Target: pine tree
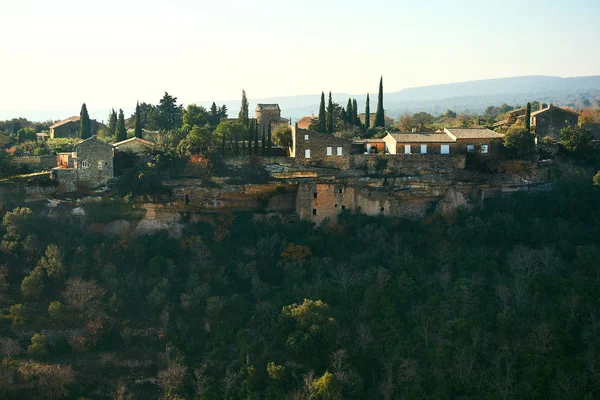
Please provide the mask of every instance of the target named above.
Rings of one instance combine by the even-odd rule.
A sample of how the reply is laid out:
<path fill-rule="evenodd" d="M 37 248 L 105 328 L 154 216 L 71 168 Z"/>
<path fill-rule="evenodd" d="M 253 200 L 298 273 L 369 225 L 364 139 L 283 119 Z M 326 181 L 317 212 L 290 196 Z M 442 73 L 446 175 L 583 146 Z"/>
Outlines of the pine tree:
<path fill-rule="evenodd" d="M 113 107 L 109 115 L 108 130 L 108 134 L 112 136 L 116 134 L 117 118 L 117 114 Z"/>
<path fill-rule="evenodd" d="M 332 96 L 331 92 L 329 92 L 329 96 L 327 110 L 327 122 L 326 129 L 328 134 L 332 134 L 334 131 L 334 120 L 333 107 Z"/>
<path fill-rule="evenodd" d="M 358 116 L 357 100 L 355 99 L 353 99 L 353 107 L 352 124 L 355 125 L 360 125 L 360 122 Z"/>
<path fill-rule="evenodd" d="M 219 111 L 217 107 L 215 102 L 213 102 L 210 108 L 210 123 L 213 127 L 214 126 L 218 125 L 219 121 Z"/>
<path fill-rule="evenodd" d="M 268 156 L 272 156 L 272 136 L 271 127 L 271 123 L 269 123 L 268 128 L 268 141 L 267 154 Z"/>
<path fill-rule="evenodd" d="M 321 133 L 325 133 L 327 129 L 326 114 L 325 107 L 325 103 L 324 92 L 322 92 L 320 104 L 319 109 L 318 121 L 317 126 L 317 131 Z"/>
<path fill-rule="evenodd" d="M 140 110 L 139 101 L 136 105 L 135 118 L 134 133 L 135 137 L 140 138 L 142 138 L 143 134 L 142 128 L 142 124 Z"/>
<path fill-rule="evenodd" d="M 353 116 L 354 114 L 353 109 L 353 105 L 351 97 L 350 99 L 349 97 L 348 102 L 346 108 L 346 115 L 345 122 L 349 124 L 353 124 Z"/>
<path fill-rule="evenodd" d="M 384 127 L 385 125 L 385 120 L 383 102 L 383 87 L 382 78 L 381 76 L 380 81 L 377 106 L 374 126 L 377 127 Z"/>
<path fill-rule="evenodd" d="M 120 109 L 119 112 L 116 131 L 116 141 L 119 142 L 127 139 L 127 131 L 125 125 L 125 121 L 124 114 L 122 109 Z"/>
<path fill-rule="evenodd" d="M 91 128 L 89 116 L 86 105 L 87 104 L 83 103 L 80 114 L 80 123 L 79 138 L 84 139 L 88 139 L 91 135 Z"/>
<path fill-rule="evenodd" d="M 367 94 L 365 110 L 365 129 L 369 129 L 370 127 L 370 105 L 369 94 Z"/>
<path fill-rule="evenodd" d="M 241 107 L 238 116 L 238 121 L 242 124 L 247 127 L 249 122 L 249 107 L 246 95 L 245 90 L 242 91 L 242 96 Z"/>
<path fill-rule="evenodd" d="M 526 108 L 526 112 L 524 120 L 525 122 L 525 127 L 528 132 L 531 132 L 531 128 L 530 124 L 531 120 L 531 105 L 528 101 Z"/>

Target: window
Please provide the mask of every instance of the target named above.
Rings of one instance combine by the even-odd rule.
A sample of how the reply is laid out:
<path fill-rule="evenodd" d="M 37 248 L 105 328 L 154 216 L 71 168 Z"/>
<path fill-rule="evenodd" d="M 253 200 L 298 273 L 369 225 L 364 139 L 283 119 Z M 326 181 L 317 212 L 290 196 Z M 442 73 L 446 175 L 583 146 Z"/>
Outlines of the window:
<path fill-rule="evenodd" d="M 338 206 L 337 202 L 334 206 L 336 209 Z"/>
<path fill-rule="evenodd" d="M 342 208 L 343 211 L 345 209 L 345 205 L 342 205 L 341 209 Z"/>
<path fill-rule="evenodd" d="M 411 154 L 411 145 L 404 145 L 404 153 L 407 154 Z"/>
<path fill-rule="evenodd" d="M 427 154 L 427 146 L 426 144 L 422 144 L 420 147 L 421 154 Z"/>
<path fill-rule="evenodd" d="M 316 200 L 317 196 L 317 192 L 314 192 L 313 194 L 313 198 L 315 198 Z"/>
<path fill-rule="evenodd" d="M 88 164 L 87 160 L 83 160 L 85 161 L 82 161 L 81 167 L 84 168 L 88 168 Z"/>
<path fill-rule="evenodd" d="M 309 140 L 309 135 L 307 134 L 304 135 L 304 140 Z"/>
<path fill-rule="evenodd" d="M 342 156 L 343 150 L 343 148 L 341 147 L 337 147 L 337 156 Z"/>
<path fill-rule="evenodd" d="M 305 152 L 305 158 L 309 159 L 310 157 L 310 149 L 306 149 Z"/>
<path fill-rule="evenodd" d="M 440 154 L 449 154 L 449 145 L 441 145 L 440 148 Z"/>
<path fill-rule="evenodd" d="M 380 210 L 382 212 L 384 212 L 384 207 L 381 207 Z"/>
<path fill-rule="evenodd" d="M 327 156 L 331 156 L 332 154 L 332 147 L 327 147 Z"/>
<path fill-rule="evenodd" d="M 316 209 L 312 209 L 312 215 L 315 216 L 317 215 L 317 209 L 315 208 Z"/>
<path fill-rule="evenodd" d="M 473 152 L 474 150 L 474 145 L 467 145 L 467 152 Z"/>
<path fill-rule="evenodd" d="M 103 167 L 107 164 L 103 161 L 98 161 L 98 169 L 103 169 Z"/>
<path fill-rule="evenodd" d="M 488 153 L 488 145 L 481 145 L 481 153 Z"/>
<path fill-rule="evenodd" d="M 341 193 L 339 194 L 343 193 L 343 189 L 341 187 L 338 191 L 338 193 Z"/>

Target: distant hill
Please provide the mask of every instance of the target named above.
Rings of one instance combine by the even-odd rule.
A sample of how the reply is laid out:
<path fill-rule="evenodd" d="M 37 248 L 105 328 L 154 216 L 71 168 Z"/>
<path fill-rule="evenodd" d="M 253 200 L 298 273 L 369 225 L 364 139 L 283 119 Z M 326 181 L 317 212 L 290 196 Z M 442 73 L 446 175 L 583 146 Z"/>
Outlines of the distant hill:
<path fill-rule="evenodd" d="M 426 111 L 435 114 L 439 114 L 451 109 L 457 112 L 481 113 L 488 105 L 499 105 L 506 103 L 511 105 L 524 104 L 528 101 L 542 101 L 579 108 L 588 105 L 585 100 L 600 102 L 600 75 L 594 76 L 563 78 L 548 76 L 526 76 L 483 80 L 427 86 L 403 89 L 397 92 L 385 93 L 384 104 L 388 115 L 396 117 L 406 112 Z M 296 120 L 304 116 L 318 113 L 320 94 L 310 95 L 249 99 L 251 110 L 259 103 L 279 103 L 283 116 Z M 334 100 L 344 106 L 349 96 L 357 99 L 360 110 L 364 109 L 366 94 L 352 95 L 345 93 L 336 93 L 332 95 Z M 219 103 L 227 105 L 230 115 L 237 115 L 240 103 L 239 99 Z M 371 93 L 371 110 L 375 110 L 377 93 Z M 209 107 L 210 103 L 202 103 Z"/>

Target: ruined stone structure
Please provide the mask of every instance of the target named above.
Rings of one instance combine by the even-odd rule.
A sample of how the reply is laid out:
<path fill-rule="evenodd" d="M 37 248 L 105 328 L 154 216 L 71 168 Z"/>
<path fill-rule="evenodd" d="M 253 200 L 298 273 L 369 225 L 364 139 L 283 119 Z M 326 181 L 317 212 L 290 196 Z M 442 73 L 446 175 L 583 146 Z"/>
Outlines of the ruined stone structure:
<path fill-rule="evenodd" d="M 544 108 L 531 114 L 531 126 L 534 130 L 538 140 L 548 137 L 552 138 L 554 141 L 558 141 L 560 132 L 564 127 L 577 125 L 579 116 L 576 112 L 566 109 L 554 106 L 551 104 L 546 108 Z"/>
<path fill-rule="evenodd" d="M 350 166 L 351 142 L 334 136 L 301 129 L 296 126 L 292 127 L 293 135 L 293 154 L 297 163 L 314 166 L 335 168 L 342 169 L 348 169 Z"/>
<path fill-rule="evenodd" d="M 270 123 L 272 131 L 277 125 L 284 123 L 289 124 L 289 120 L 281 117 L 281 110 L 278 104 L 257 104 L 255 111 L 255 115 L 259 130 L 259 134 L 263 133 L 267 134 L 269 125 Z"/>
<path fill-rule="evenodd" d="M 114 150 L 112 146 L 93 137 L 76 144 L 74 153 L 60 153 L 58 156 L 58 166 L 52 170 L 52 179 L 54 179 L 62 186 L 65 191 L 73 191 L 79 189 L 97 187 L 105 184 L 114 177 Z"/>
<path fill-rule="evenodd" d="M 50 138 L 70 138 L 77 137 L 80 127 L 80 116 L 74 116 L 56 123 L 50 127 Z M 94 135 L 96 134 L 100 125 L 96 120 L 90 120 L 91 134 Z"/>

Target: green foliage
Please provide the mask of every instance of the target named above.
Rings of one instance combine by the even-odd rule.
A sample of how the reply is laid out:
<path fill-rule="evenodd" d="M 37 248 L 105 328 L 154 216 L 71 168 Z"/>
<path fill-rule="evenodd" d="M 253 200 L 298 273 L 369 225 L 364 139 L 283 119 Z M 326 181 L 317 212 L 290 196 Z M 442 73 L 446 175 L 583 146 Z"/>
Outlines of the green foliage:
<path fill-rule="evenodd" d="M 170 130 L 179 128 L 182 126 L 182 122 L 183 107 L 176 104 L 178 98 L 171 96 L 166 91 L 164 95 L 160 100 L 159 104 L 156 108 L 156 127 L 160 130 Z"/>
<path fill-rule="evenodd" d="M 380 80 L 378 96 L 378 100 L 374 124 L 375 127 L 385 127 L 385 119 L 383 101 L 383 81 L 381 76 Z"/>
<path fill-rule="evenodd" d="M 272 134 L 274 144 L 286 148 L 291 148 L 293 144 L 292 131 L 291 127 L 286 124 L 279 124 L 274 130 Z"/>
<path fill-rule="evenodd" d="M 80 113 L 80 121 L 79 138 L 84 139 L 91 137 L 91 125 L 89 116 L 86 105 L 87 104 L 83 103 Z"/>
<path fill-rule="evenodd" d="M 331 91 L 329 93 L 328 104 L 326 112 L 326 131 L 328 134 L 332 134 L 335 130 L 335 123 L 334 110 Z"/>
<path fill-rule="evenodd" d="M 63 262 L 63 256 L 58 247 L 54 244 L 50 244 L 47 248 L 44 256 L 40 260 L 38 267 L 44 269 L 49 277 L 56 279 L 60 279 L 64 277 L 66 273 Z"/>
<path fill-rule="evenodd" d="M 194 104 L 189 104 L 187 108 L 183 110 L 183 124 L 192 127 L 196 126 L 203 127 L 209 123 L 210 116 L 208 112 L 205 107 Z"/>
<path fill-rule="evenodd" d="M 579 126 L 567 126 L 560 131 L 559 142 L 568 152 L 584 155 L 588 154 L 592 148 L 592 135 L 591 131 Z"/>
<path fill-rule="evenodd" d="M 125 122 L 123 110 L 119 109 L 118 119 L 115 134 L 116 141 L 119 142 L 127 139 L 127 131 L 125 126 Z"/>
<path fill-rule="evenodd" d="M 526 130 L 529 132 L 531 132 L 531 108 L 531 103 L 528 102 L 526 107 L 526 111 L 524 119 L 525 126 L 525 130 Z"/>
<path fill-rule="evenodd" d="M 325 99 L 324 92 L 322 92 L 321 97 L 319 109 L 318 119 L 317 120 L 315 130 L 318 132 L 322 133 L 326 133 L 327 129 L 327 117 L 325 105 Z"/>
<path fill-rule="evenodd" d="M 29 275 L 24 278 L 21 284 L 21 292 L 24 298 L 30 301 L 35 301 L 41 299 L 41 296 L 44 290 L 43 271 L 40 267 L 36 267 Z"/>
<path fill-rule="evenodd" d="M 143 134 L 143 125 L 140 108 L 139 101 L 137 104 L 136 102 L 135 119 L 134 132 L 134 136 L 138 138 L 142 138 Z"/>
<path fill-rule="evenodd" d="M 535 154 L 535 136 L 521 126 L 513 126 L 505 134 L 503 141 L 505 147 L 511 151 L 516 157 L 523 158 L 527 158 Z"/>
<path fill-rule="evenodd" d="M 35 334 L 31 339 L 31 345 L 28 347 L 27 352 L 30 355 L 39 356 L 47 354 L 47 344 L 46 337 L 40 334 Z"/>
<path fill-rule="evenodd" d="M 247 127 L 238 122 L 232 121 L 225 121 L 220 123 L 217 127 L 214 132 L 215 140 L 218 142 L 222 142 L 222 151 L 229 155 L 235 155 L 235 142 L 236 138 L 242 138 L 248 136 L 248 132 Z M 267 144 L 263 142 L 263 147 Z"/>
<path fill-rule="evenodd" d="M 202 126 L 194 125 L 194 126 L 184 139 L 180 141 L 177 147 L 177 152 L 181 155 L 189 156 L 194 154 L 205 153 L 215 144 L 214 142 L 215 138 L 209 130 L 208 128 Z"/>
<path fill-rule="evenodd" d="M 114 107 L 109 114 L 107 130 L 108 132 L 108 136 L 112 136 L 116 135 L 117 121 L 117 114 L 115 110 L 114 111 Z M 136 116 L 138 111 L 139 110 L 136 110 Z"/>
<path fill-rule="evenodd" d="M 66 311 L 64 305 L 59 301 L 54 301 L 49 304 L 48 309 L 48 314 L 51 320 L 56 322 L 60 322 L 64 320 L 66 315 L 65 316 Z"/>
<path fill-rule="evenodd" d="M 369 94 L 367 93 L 366 103 L 365 108 L 365 121 L 364 125 L 366 130 L 368 130 L 370 127 L 370 103 Z"/>
<path fill-rule="evenodd" d="M 243 90 L 242 93 L 242 97 L 240 110 L 238 116 L 238 122 L 243 125 L 247 127 L 248 127 L 249 123 L 249 106 L 245 90 Z"/>
<path fill-rule="evenodd" d="M 593 184 L 596 186 L 600 186 L 600 171 L 599 171 L 594 175 L 593 180 Z"/>

